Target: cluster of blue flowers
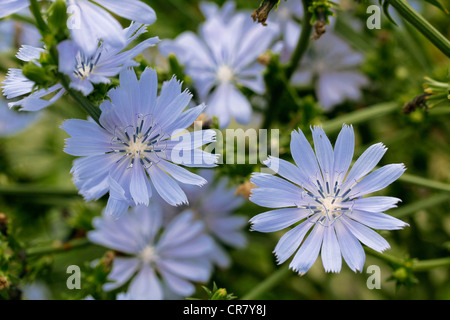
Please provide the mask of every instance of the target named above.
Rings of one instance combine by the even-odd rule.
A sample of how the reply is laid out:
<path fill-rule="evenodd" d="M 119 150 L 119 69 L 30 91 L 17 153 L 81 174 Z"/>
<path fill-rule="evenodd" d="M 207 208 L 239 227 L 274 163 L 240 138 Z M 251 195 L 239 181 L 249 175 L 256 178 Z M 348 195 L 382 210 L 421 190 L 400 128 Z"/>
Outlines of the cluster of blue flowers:
<path fill-rule="evenodd" d="M 95 229 L 87 234 L 90 241 L 124 254 L 115 258 L 104 291 L 123 288 L 122 299 L 162 299 L 191 296 L 195 291 L 195 283 L 208 281 L 215 266 L 224 268 L 232 264 L 226 248 L 244 248 L 247 243 L 244 230 L 248 222 L 244 216 L 233 214 L 245 201 L 230 188 L 228 179 L 215 177 L 210 168 L 217 166 L 218 156 L 202 150 L 202 146 L 215 141 L 215 130 L 188 131 L 190 127 L 202 113 L 217 117 L 221 128 L 229 126 L 233 119 L 241 125 L 252 121 L 252 105 L 241 89 L 245 88 L 260 96 L 266 92 L 263 74 L 266 67 L 257 60 L 267 49 L 279 52 L 284 60 L 289 58 L 301 28 L 293 18 L 301 15 L 299 1 L 288 1 L 294 10 L 276 12 L 272 23 L 266 27 L 253 23 L 248 12 L 236 11 L 234 2 L 228 2 L 221 8 L 211 3 L 203 3 L 201 9 L 206 19 L 197 33 L 184 32 L 173 40 L 152 38 L 133 44 L 157 18 L 154 10 L 139 0 L 67 0 L 72 26 L 69 39 L 58 44 L 58 71 L 70 79 L 68 86 L 58 83 L 48 88 L 39 88 L 18 69 L 10 69 L 2 86 L 10 108 L 17 107 L 22 111 L 39 111 L 53 104 L 69 90 L 77 91 L 86 97 L 93 93 L 95 84 L 108 84 L 118 75 L 120 85 L 110 90 L 100 106 L 100 119 L 68 119 L 60 127 L 69 135 L 64 152 L 77 157 L 72 168 L 73 182 L 86 201 L 97 200 L 108 194 L 108 200 L 102 216 L 93 221 Z M 289 267 L 301 274 L 306 273 L 317 259 L 320 252 L 325 272 L 340 272 L 343 257 L 350 269 L 361 272 L 366 256 L 360 242 L 380 252 L 389 248 L 389 244 L 373 229 L 390 230 L 403 228 L 407 224 L 384 213 L 401 200 L 393 197 L 362 197 L 387 187 L 406 170 L 402 164 L 387 165 L 373 171 L 387 149 L 380 143 L 369 147 L 352 166 L 355 139 L 352 126 L 344 125 L 334 146 L 320 127 L 312 127 L 314 151 L 301 130 L 292 132 L 290 150 L 295 164 L 271 156 L 264 164 L 280 175 L 254 173 L 251 180 L 255 186 L 249 200 L 260 206 L 275 209 L 255 216 L 250 220 L 252 231 L 274 232 L 296 225 L 283 235 L 274 251 L 279 264 L 294 256 Z M 330 31 L 326 41 L 319 41 L 311 48 L 292 80 L 295 84 L 314 81 L 319 103 L 327 110 L 348 99 L 357 100 L 361 97 L 360 89 L 368 80 L 356 70 L 363 58 Z M 138 65 L 134 58 L 148 48 L 157 45 L 162 55 L 174 54 L 192 80 L 198 96 L 194 97 L 175 77 L 159 85 L 157 71 L 148 67 L 138 76 L 133 68 Z M 11 134 L 37 118 L 32 112 L 21 116 L 0 103 L 0 134 Z M 17 54 L 17 59 L 40 66 L 39 60 L 46 47 L 24 44 Z M 0 3 L 0 17 L 20 11 L 29 5 L 28 0 L 7 0 Z M 133 22 L 124 30 L 110 12 Z M 204 168 L 197 175 L 189 169 L 197 167 Z"/>

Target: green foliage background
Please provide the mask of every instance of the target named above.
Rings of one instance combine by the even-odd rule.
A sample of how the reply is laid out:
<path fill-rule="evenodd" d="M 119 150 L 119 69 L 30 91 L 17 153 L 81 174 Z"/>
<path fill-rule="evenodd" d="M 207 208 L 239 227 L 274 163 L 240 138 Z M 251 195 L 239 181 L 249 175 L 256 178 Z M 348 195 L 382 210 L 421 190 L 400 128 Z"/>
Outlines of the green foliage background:
<path fill-rule="evenodd" d="M 380 193 L 400 198 L 404 202 L 387 213 L 405 220 L 411 226 L 401 231 L 381 232 L 393 248 L 385 253 L 403 262 L 401 267 L 368 252 L 365 266 L 378 265 L 381 269 L 381 289 L 369 290 L 365 284 L 370 275 L 366 272 L 355 274 L 346 265 L 340 274 L 325 274 L 319 260 L 304 277 L 288 272 L 277 285 L 257 297 L 261 299 L 450 299 L 450 273 L 449 264 L 423 271 L 410 272 L 407 261 L 449 258 L 450 254 L 450 216 L 448 211 L 450 195 L 450 106 L 447 101 L 428 110 L 418 108 L 410 114 L 402 114 L 402 106 L 423 92 L 424 76 L 446 83 L 449 81 L 449 59 L 410 25 L 395 16 L 400 26 L 396 26 L 383 17 L 382 29 L 356 31 L 349 26 L 347 16 L 355 16 L 365 25 L 367 3 L 346 2 L 346 7 L 337 13 L 336 29 L 355 49 L 364 53 L 366 60 L 361 70 L 372 80 L 360 103 L 345 103 L 327 114 L 316 105 L 313 88 L 295 90 L 300 102 L 296 104 L 289 95 L 283 94 L 276 107 L 278 111 L 271 127 L 280 129 L 280 157 L 290 160 L 289 142 L 290 132 L 299 127 L 306 132 L 311 124 L 322 124 L 333 142 L 343 122 L 354 125 L 357 139 L 357 155 L 373 143 L 382 142 L 389 148 L 380 165 L 403 162 L 408 170 L 402 178 Z M 107 249 L 83 244 L 69 250 L 59 250 L 61 244 L 74 239 L 82 239 L 91 226 L 92 218 L 100 214 L 106 199 L 87 203 L 80 198 L 72 183 L 70 174 L 73 158 L 63 152 L 64 140 L 67 136 L 59 127 L 64 119 L 86 117 L 70 98 L 66 97 L 42 113 L 41 119 L 36 124 L 14 137 L 0 139 L 0 211 L 8 216 L 7 235 L 0 238 L 0 276 L 6 276 L 10 285 L 8 290 L 0 290 L 0 297 L 6 299 L 21 298 L 21 291 L 28 282 L 43 281 L 48 285 L 53 299 L 83 299 L 87 294 L 99 299 L 114 298 L 114 293 L 105 293 L 100 290 L 108 271 Z M 239 298 L 243 297 L 278 270 L 272 251 L 283 232 L 268 234 L 247 231 L 248 245 L 245 250 L 230 250 L 233 262 L 230 269 L 216 271 L 206 287 L 213 288 L 213 282 Z M 157 11 L 158 19 L 146 35 L 172 39 L 182 32 L 188 30 L 196 31 L 203 18 L 198 8 L 199 1 L 168 0 L 164 1 L 145 0 Z M 156 53 L 158 49 L 151 49 L 141 58 L 143 66 L 149 63 L 168 79 L 174 71 L 182 79 L 182 74 Z M 235 184 L 244 183 L 258 167 L 250 165 L 224 165 L 216 169 L 220 174 L 231 176 Z M 449 16 L 427 3 L 423 15 L 448 38 L 450 31 Z M 68 290 L 66 286 L 66 267 L 74 264 L 80 266 L 82 271 L 82 290 Z M 13 51 L 0 57 L 0 80 L 8 68 L 19 65 Z M 249 218 L 266 210 L 248 202 L 238 212 Z M 259 6 L 259 0 L 238 0 L 238 8 L 248 9 L 250 13 Z M 199 286 L 195 298 L 208 299 L 208 294 Z M 100 266 L 92 268 L 90 261 L 102 259 Z M 52 254 L 42 254 L 39 250 L 55 248 Z M 374 112 L 369 117 L 363 113 L 372 108 Z M 190 87 L 189 79 L 185 79 L 185 86 Z"/>

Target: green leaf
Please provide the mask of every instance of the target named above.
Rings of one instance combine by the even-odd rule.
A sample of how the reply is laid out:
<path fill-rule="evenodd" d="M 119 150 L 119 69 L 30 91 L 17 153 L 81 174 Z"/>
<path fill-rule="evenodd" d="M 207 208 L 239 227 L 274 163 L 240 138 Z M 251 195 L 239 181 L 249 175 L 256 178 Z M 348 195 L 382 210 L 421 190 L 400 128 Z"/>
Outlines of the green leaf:
<path fill-rule="evenodd" d="M 436 0 L 424 0 L 427 2 L 435 6 L 443 11 L 444 13 L 449 14 L 449 12 L 445 6 L 440 2 L 442 1 Z"/>

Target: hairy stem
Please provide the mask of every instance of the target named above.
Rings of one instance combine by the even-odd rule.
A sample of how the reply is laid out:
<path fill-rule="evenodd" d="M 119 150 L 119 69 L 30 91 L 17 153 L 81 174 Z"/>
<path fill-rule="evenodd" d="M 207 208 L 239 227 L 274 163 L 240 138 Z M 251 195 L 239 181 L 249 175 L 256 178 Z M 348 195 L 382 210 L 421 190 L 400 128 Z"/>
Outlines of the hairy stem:
<path fill-rule="evenodd" d="M 60 79 L 62 84 L 64 88 L 68 93 L 75 101 L 78 105 L 80 105 L 85 112 L 95 121 L 100 125 L 99 119 L 101 114 L 101 110 L 89 101 L 81 92 L 74 90 L 70 88 L 69 83 L 70 81 L 63 75 L 61 75 Z"/>
<path fill-rule="evenodd" d="M 302 20 L 301 33 L 297 45 L 293 53 L 289 64 L 285 71 L 286 79 L 289 81 L 295 71 L 308 47 L 310 39 L 312 28 L 311 21 L 312 13 L 308 9 L 311 0 L 302 0 L 304 16 Z"/>
<path fill-rule="evenodd" d="M 356 124 L 389 114 L 400 110 L 400 104 L 393 102 L 386 102 L 367 107 L 363 109 L 355 111 L 333 119 L 327 121 L 322 124 L 323 128 L 326 132 L 335 132 L 339 131 L 344 123 L 351 124 L 355 125 Z"/>
<path fill-rule="evenodd" d="M 450 194 L 442 193 L 444 194 L 439 194 L 423 199 L 421 199 L 415 202 L 405 206 L 398 209 L 392 210 L 392 216 L 399 218 L 404 217 L 417 212 L 421 210 L 441 204 L 450 201 Z"/>
<path fill-rule="evenodd" d="M 43 38 L 50 32 L 48 25 L 47 25 L 42 16 L 39 5 L 36 0 L 30 0 L 30 11 L 36 21 L 36 25 L 39 31 Z"/>
<path fill-rule="evenodd" d="M 26 197 L 64 197 L 64 198 L 81 197 L 76 190 L 71 190 L 59 188 L 35 185 L 19 184 L 21 185 L 16 185 L 0 186 L 0 195 L 4 195 Z"/>
<path fill-rule="evenodd" d="M 80 238 L 78 239 L 74 239 L 70 241 L 65 243 L 61 242 L 57 242 L 53 245 L 49 246 L 32 248 L 28 248 L 26 251 L 26 255 L 29 256 L 39 255 L 52 254 L 66 251 L 77 248 L 83 247 L 90 244 L 90 241 L 86 238 Z"/>
<path fill-rule="evenodd" d="M 410 6 L 406 0 L 386 0 L 395 8 L 402 17 L 410 23 L 420 32 L 442 52 L 447 56 L 450 57 L 450 41 L 436 29 L 424 18 L 416 11 Z"/>
<path fill-rule="evenodd" d="M 450 257 L 446 257 L 444 258 L 432 259 L 428 260 L 418 261 L 417 262 L 413 264 L 412 269 L 415 271 L 426 271 L 434 268 L 441 267 L 450 266 Z"/>
<path fill-rule="evenodd" d="M 405 173 L 398 179 L 401 181 L 429 188 L 443 191 L 450 192 L 450 184 L 438 181 L 436 181 L 421 177 L 410 174 Z"/>
<path fill-rule="evenodd" d="M 287 276 L 293 272 L 289 268 L 289 264 L 285 264 L 281 267 L 262 282 L 241 298 L 241 300 L 252 300 L 260 296 L 274 287 L 287 277 Z"/>

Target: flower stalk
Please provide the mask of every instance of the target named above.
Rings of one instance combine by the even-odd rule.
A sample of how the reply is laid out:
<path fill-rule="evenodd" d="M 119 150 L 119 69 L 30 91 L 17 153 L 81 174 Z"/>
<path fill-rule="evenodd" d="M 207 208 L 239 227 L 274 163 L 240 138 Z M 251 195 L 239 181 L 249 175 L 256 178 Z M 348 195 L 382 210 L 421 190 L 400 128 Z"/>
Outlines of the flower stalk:
<path fill-rule="evenodd" d="M 253 300 L 259 297 L 266 292 L 272 289 L 282 281 L 289 275 L 293 272 L 289 268 L 289 264 L 285 264 L 276 271 L 271 274 L 271 275 L 258 285 L 256 286 L 249 292 L 240 299 L 242 300 Z"/>
<path fill-rule="evenodd" d="M 302 1 L 304 16 L 302 20 L 301 31 L 298 43 L 292 55 L 289 65 L 286 69 L 285 73 L 286 79 L 290 79 L 294 73 L 302 58 L 308 47 L 309 42 L 311 37 L 310 37 L 312 29 L 311 21 L 312 13 L 308 9 L 310 4 L 310 0 L 304 0 Z"/>
<path fill-rule="evenodd" d="M 450 58 L 450 41 L 435 28 L 431 24 L 409 5 L 407 1 L 403 0 L 387 0 L 399 13 L 402 17 L 410 23 L 420 32 L 431 42 L 443 53 Z"/>

